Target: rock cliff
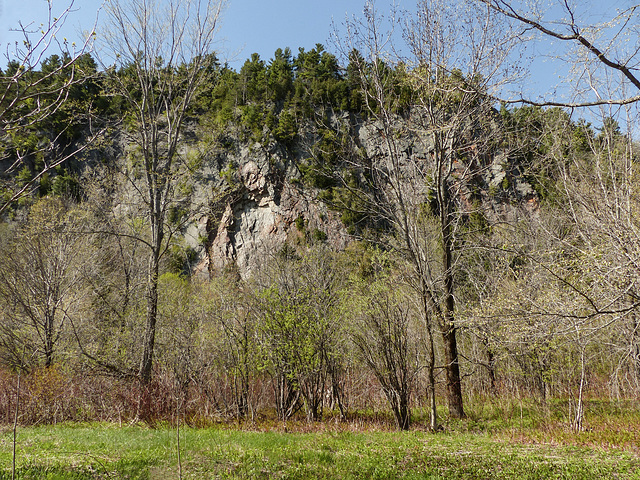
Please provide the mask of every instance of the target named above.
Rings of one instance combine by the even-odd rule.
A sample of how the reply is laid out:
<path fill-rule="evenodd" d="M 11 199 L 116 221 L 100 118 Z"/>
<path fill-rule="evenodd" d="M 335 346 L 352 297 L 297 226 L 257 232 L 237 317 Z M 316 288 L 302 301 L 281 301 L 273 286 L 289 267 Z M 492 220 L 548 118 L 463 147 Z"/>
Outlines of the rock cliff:
<path fill-rule="evenodd" d="M 246 277 L 271 255 L 275 254 L 288 242 L 300 243 L 324 240 L 337 249 L 344 249 L 349 241 L 349 237 L 338 213 L 328 208 L 318 197 L 318 190 L 303 185 L 297 165 L 300 160 L 298 156 L 288 153 L 282 146 L 273 142 L 267 147 L 260 144 L 239 145 L 237 149 L 219 152 L 216 159 L 208 165 L 208 182 L 217 186 L 220 193 L 214 194 L 209 211 L 191 231 L 190 239 L 206 237 L 201 252 L 201 261 L 196 268 L 198 274 L 212 274 L 230 267 L 236 268 L 242 277 Z"/>
<path fill-rule="evenodd" d="M 305 152 L 304 148 L 288 149 L 272 139 L 268 144 L 235 142 L 234 147 L 219 150 L 207 163 L 202 181 L 208 192 L 213 184 L 219 192 L 212 201 L 208 212 L 190 230 L 191 243 L 199 248 L 200 262 L 195 270 L 201 275 L 212 274 L 230 267 L 235 268 L 244 279 L 269 256 L 279 251 L 287 242 L 300 243 L 323 241 L 338 249 L 343 249 L 352 239 L 341 219 L 341 215 L 320 200 L 320 189 L 309 186 L 303 181 L 300 167 L 305 164 Z M 524 208 L 531 212 L 537 209 L 537 196 L 529 184 L 518 176 L 517 168 L 503 152 L 484 159 L 471 184 L 460 190 L 460 202 L 470 204 L 473 190 L 475 199 L 479 199 L 486 216 L 490 218 L 515 216 L 517 211 Z M 348 131 L 352 146 L 371 159 L 383 156 L 385 151 L 379 129 L 374 122 L 355 123 L 347 117 L 332 118 L 334 130 Z M 417 157 L 425 158 L 429 156 L 429 142 L 408 133 L 395 139 L 401 162 L 409 163 Z M 312 145 L 318 138 L 313 131 L 301 143 Z M 194 238 L 205 239 L 198 244 Z"/>

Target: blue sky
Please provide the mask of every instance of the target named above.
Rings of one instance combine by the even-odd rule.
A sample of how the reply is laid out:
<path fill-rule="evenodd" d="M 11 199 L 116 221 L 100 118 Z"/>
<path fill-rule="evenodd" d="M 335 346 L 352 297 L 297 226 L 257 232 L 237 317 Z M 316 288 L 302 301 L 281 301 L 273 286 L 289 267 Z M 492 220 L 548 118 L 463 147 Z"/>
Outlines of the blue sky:
<path fill-rule="evenodd" d="M 316 43 L 323 43 L 328 50 L 332 50 L 329 39 L 332 29 L 332 21 L 339 26 L 344 20 L 346 15 L 361 15 L 365 0 L 230 0 L 222 22 L 219 48 L 223 53 L 220 58 L 228 58 L 232 66 L 239 69 L 242 64 L 252 53 L 257 52 L 264 60 L 269 60 L 277 48 L 290 47 L 295 55 L 299 46 L 308 50 L 314 47 Z M 0 0 L 0 42 L 5 50 L 7 42 L 14 42 L 17 36 L 9 32 L 10 28 L 17 27 L 19 19 L 25 24 L 31 23 L 36 27 L 47 19 L 48 9 L 46 0 Z M 74 0 L 74 11 L 69 17 L 63 31 L 64 36 L 71 41 L 79 42 L 80 38 L 79 31 L 92 28 L 102 0 Z M 68 0 L 53 0 L 54 12 L 59 13 L 69 4 Z M 381 9 L 392 0 L 378 0 L 378 4 Z"/>
<path fill-rule="evenodd" d="M 332 29 L 332 21 L 339 25 L 344 21 L 346 15 L 361 14 L 365 0 L 332 0 L 328 1 L 314 0 L 281 0 L 277 1 L 231 0 L 223 21 L 222 36 L 227 38 L 225 45 L 231 55 L 241 47 L 240 60 L 246 59 L 254 52 L 259 53 L 263 59 L 269 60 L 277 48 L 290 47 L 295 55 L 299 46 L 308 50 L 314 47 L 316 43 L 322 43 L 328 50 L 332 50 L 329 39 Z"/>

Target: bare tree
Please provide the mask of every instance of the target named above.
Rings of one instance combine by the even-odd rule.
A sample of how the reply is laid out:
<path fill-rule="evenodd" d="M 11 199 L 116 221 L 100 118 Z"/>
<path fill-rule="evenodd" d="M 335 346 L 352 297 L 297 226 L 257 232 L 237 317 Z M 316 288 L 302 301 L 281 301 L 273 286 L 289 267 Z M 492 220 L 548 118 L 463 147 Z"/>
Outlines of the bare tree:
<path fill-rule="evenodd" d="M 575 256 L 577 262 L 562 270 L 563 278 L 582 299 L 584 306 L 577 316 L 573 310 L 571 317 L 575 330 L 576 342 L 580 344 L 607 339 L 606 343 L 612 347 L 619 366 L 612 375 L 615 384 L 621 367 L 626 365 L 638 383 L 637 371 L 638 327 L 636 319 L 640 305 L 638 263 L 640 256 L 640 246 L 637 199 L 639 193 L 636 183 L 636 155 L 630 134 L 624 135 L 613 118 L 607 116 L 602 120 L 603 126 L 598 134 L 588 130 L 583 136 L 585 145 L 583 155 L 572 155 L 570 164 L 565 162 L 562 171 L 562 184 L 567 200 L 567 210 L 578 241 L 562 243 L 563 247 Z M 581 275 L 577 276 L 571 271 L 577 268 Z M 577 416 L 576 423 L 579 427 L 581 418 Z"/>
<path fill-rule="evenodd" d="M 412 57 L 392 70 L 388 52 L 390 48 L 380 30 L 380 23 L 372 4 L 367 4 L 364 21 L 348 25 L 348 46 L 360 52 L 349 57 L 359 73 L 365 104 L 375 121 L 365 127 L 371 138 L 379 138 L 379 146 L 369 152 L 368 165 L 357 161 L 355 168 L 366 170 L 369 195 L 355 192 L 371 212 L 395 232 L 393 248 L 402 253 L 414 270 L 412 283 L 423 299 L 423 315 L 429 335 L 433 324 L 440 330 L 443 340 L 449 409 L 452 416 L 459 418 L 464 416 L 455 313 L 456 285 L 462 253 L 466 247 L 463 234 L 466 220 L 477 209 L 470 185 L 487 166 L 492 153 L 490 141 L 494 131 L 492 102 L 488 93 L 505 79 L 504 63 L 511 48 L 510 37 L 497 16 L 487 9 L 480 13 L 468 9 L 466 2 L 422 1 L 417 16 L 407 19 L 405 35 Z"/>
<path fill-rule="evenodd" d="M 420 369 L 418 349 L 420 336 L 417 330 L 419 315 L 414 314 L 411 299 L 411 292 L 404 288 L 398 288 L 399 279 L 391 276 L 386 272 L 381 272 L 375 280 L 364 282 L 352 286 L 357 293 L 352 300 L 350 307 L 355 319 L 351 336 L 363 361 L 372 372 L 380 384 L 394 415 L 398 429 L 403 430 L 409 429 L 411 420 L 411 398 L 415 388 L 417 375 Z"/>
<path fill-rule="evenodd" d="M 638 224 L 635 148 L 628 135 L 624 135 L 613 118 L 603 117 L 600 131 L 581 121 L 573 122 L 569 114 L 559 109 L 542 110 L 524 107 L 525 114 L 538 116 L 545 147 L 533 155 L 542 157 L 538 161 L 552 167 L 553 173 L 546 179 L 551 185 L 543 198 L 543 208 L 530 221 L 495 229 L 494 234 L 503 236 L 496 244 L 501 246 L 502 262 L 495 262 L 485 286 L 493 292 L 486 296 L 481 309 L 475 313 L 477 324 L 496 351 L 501 351 L 515 361 L 544 399 L 560 389 L 574 398 L 570 411 L 571 425 L 578 430 L 583 429 L 584 411 L 583 399 L 589 385 L 588 379 L 594 371 L 610 373 L 614 392 L 638 391 L 636 354 L 638 338 L 637 313 L 640 306 L 638 294 Z"/>
<path fill-rule="evenodd" d="M 45 368 L 53 365 L 60 340 L 64 338 L 65 326 L 73 312 L 79 308 L 78 303 L 82 295 L 80 284 L 82 268 L 79 255 L 82 250 L 82 237 L 73 231 L 69 223 L 74 221 L 74 212 L 67 212 L 62 200 L 45 198 L 31 208 L 28 223 L 20 227 L 6 243 L 0 268 L 0 297 L 5 318 L 0 330 L 4 361 L 18 367 L 22 366 L 22 357 L 25 350 L 34 358 L 43 360 Z"/>
<path fill-rule="evenodd" d="M 601 125 L 598 136 L 589 128 L 568 132 L 581 139 L 582 146 L 572 147 L 569 155 L 555 150 L 552 160 L 560 175 L 559 182 L 568 214 L 567 221 L 576 235 L 571 242 L 559 235 L 554 238 L 573 256 L 575 263 L 568 268 L 563 264 L 548 265 L 552 272 L 585 303 L 579 311 L 556 307 L 555 312 L 562 317 L 572 320 L 576 327 L 576 341 L 582 345 L 587 340 L 607 338 L 606 343 L 616 349 L 618 362 L 613 376 L 618 389 L 621 376 L 629 383 L 638 385 L 638 312 L 637 276 L 638 252 L 637 198 L 635 158 L 637 154 L 632 139 L 636 126 L 640 84 L 637 69 L 640 61 L 636 28 L 640 11 L 637 4 L 614 12 L 609 9 L 606 20 L 595 23 L 584 20 L 593 5 L 558 1 L 555 9 L 545 8 L 542 3 L 501 0 L 477 0 L 520 26 L 524 44 L 539 41 L 554 43 L 554 55 L 565 62 L 574 79 L 570 88 L 575 100 L 567 101 L 549 95 L 536 102 L 524 96 L 510 100 L 542 106 L 583 107 L 599 107 L 580 110 Z M 628 131 L 624 134 L 619 124 L 626 124 Z M 575 275 L 576 267 L 583 275 Z M 524 36 L 526 31 L 537 34 Z M 576 424 L 582 422 L 578 414 Z"/>
<path fill-rule="evenodd" d="M 20 22 L 14 31 L 21 35 L 22 41 L 6 45 L 5 56 L 9 66 L 0 77 L 0 133 L 4 138 L 21 129 L 36 125 L 53 116 L 64 105 L 73 86 L 86 81 L 88 73 L 79 64 L 79 60 L 91 50 L 94 37 L 95 23 L 81 44 L 68 44 L 66 39 L 60 39 L 59 33 L 74 11 L 74 0 L 71 0 L 62 12 L 56 12 L 52 1 L 48 2 L 48 18 L 41 24 L 36 26 L 34 21 L 26 24 Z M 43 176 L 79 153 L 85 148 L 81 146 L 60 155 L 55 155 L 48 161 L 27 181 L 4 198 L 0 204 L 0 214 L 6 210 L 11 204 L 31 190 Z M 18 172 L 24 164 L 26 158 L 18 148 L 12 157 L 10 165 L 3 171 L 4 175 Z M 45 57 L 55 53 L 60 60 L 45 72 L 39 70 Z M 55 138 L 49 145 L 55 144 Z"/>
<path fill-rule="evenodd" d="M 258 349 L 256 315 L 252 308 L 251 297 L 236 284 L 222 277 L 219 282 L 210 282 L 208 291 L 216 299 L 215 308 L 211 315 L 217 322 L 222 332 L 221 346 L 217 353 L 218 360 L 222 365 L 225 374 L 231 376 L 231 388 L 234 399 L 234 407 L 238 417 L 243 418 L 250 413 L 253 420 L 255 409 L 255 396 L 252 396 L 252 384 L 257 376 L 258 368 Z"/>
<path fill-rule="evenodd" d="M 190 106 L 199 87 L 211 79 L 211 68 L 216 59 L 213 53 L 214 42 L 224 4 L 223 0 L 196 0 L 176 1 L 137 0 L 131 1 L 110 0 L 106 3 L 107 25 L 100 51 L 101 60 L 108 72 L 111 93 L 122 98 L 134 122 L 127 134 L 128 140 L 137 147 L 136 155 L 141 174 L 140 178 L 129 175 L 130 187 L 145 205 L 141 215 L 146 219 L 147 235 L 138 237 L 148 249 L 146 324 L 139 370 L 140 378 L 144 384 L 151 380 L 158 309 L 158 277 L 161 260 L 168 247 L 167 217 L 169 210 L 179 200 L 175 181 L 178 170 L 186 168 L 181 156 L 181 139 Z"/>
<path fill-rule="evenodd" d="M 529 34 L 533 32 L 559 46 L 559 50 L 553 52 L 555 57 L 565 61 L 575 78 L 575 101 L 563 101 L 556 98 L 544 98 L 536 101 L 523 96 L 512 99 L 504 99 L 510 103 L 524 103 L 543 106 L 583 107 L 601 105 L 623 105 L 637 102 L 640 98 L 640 78 L 636 73 L 640 60 L 637 36 L 635 30 L 640 12 L 637 4 L 616 13 L 604 21 L 595 24 L 584 22 L 584 9 L 567 0 L 556 1 L 555 10 L 545 8 L 541 2 L 526 2 L 518 0 L 476 0 L 476 2 L 488 7 L 509 19 L 521 27 L 519 37 L 525 44 L 537 40 L 538 36 Z M 610 89 L 609 81 L 614 73 L 619 73 L 619 81 L 616 89 Z"/>

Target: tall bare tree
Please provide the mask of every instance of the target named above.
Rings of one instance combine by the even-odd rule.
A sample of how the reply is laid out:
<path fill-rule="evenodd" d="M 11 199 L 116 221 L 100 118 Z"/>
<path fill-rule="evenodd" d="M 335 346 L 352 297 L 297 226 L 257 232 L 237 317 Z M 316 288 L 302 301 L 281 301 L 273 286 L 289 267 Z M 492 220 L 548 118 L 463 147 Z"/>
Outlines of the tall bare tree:
<path fill-rule="evenodd" d="M 469 185 L 489 165 L 493 112 L 489 92 L 505 79 L 504 63 L 511 46 L 508 34 L 490 9 L 480 12 L 469 10 L 467 2 L 444 2 L 427 0 L 419 3 L 417 15 L 407 19 L 404 34 L 412 56 L 391 69 L 390 48 L 380 30 L 380 21 L 372 4 L 367 4 L 364 21 L 349 25 L 349 47 L 360 52 L 350 56 L 351 62 L 359 72 L 365 104 L 376 121 L 366 128 L 381 141 L 378 150 L 370 152 L 369 166 L 360 163 L 357 168 L 366 168 L 372 195 L 361 199 L 384 223 L 391 226 L 395 233 L 395 249 L 402 253 L 413 269 L 412 283 L 421 296 L 426 329 L 430 339 L 432 326 L 438 328 L 442 335 L 450 415 L 459 418 L 464 416 L 456 320 L 456 285 L 464 246 L 463 233 L 465 220 L 474 213 L 474 199 Z"/>
<path fill-rule="evenodd" d="M 128 139 L 136 147 L 141 175 L 139 179 L 132 175 L 128 179 L 131 189 L 143 200 L 144 208 L 142 214 L 146 221 L 146 235 L 138 237 L 148 249 L 146 324 L 139 370 L 140 379 L 146 384 L 151 380 L 158 309 L 158 277 L 161 259 L 167 250 L 168 243 L 166 222 L 169 209 L 177 203 L 175 175 L 185 165 L 181 160 L 181 139 L 188 112 L 198 88 L 211 79 L 211 68 L 215 60 L 213 52 L 215 38 L 224 4 L 224 0 L 137 0 L 129 1 L 111 0 L 106 3 L 106 26 L 100 52 L 101 60 L 109 75 L 111 93 L 122 98 L 133 123 L 127 131 Z"/>

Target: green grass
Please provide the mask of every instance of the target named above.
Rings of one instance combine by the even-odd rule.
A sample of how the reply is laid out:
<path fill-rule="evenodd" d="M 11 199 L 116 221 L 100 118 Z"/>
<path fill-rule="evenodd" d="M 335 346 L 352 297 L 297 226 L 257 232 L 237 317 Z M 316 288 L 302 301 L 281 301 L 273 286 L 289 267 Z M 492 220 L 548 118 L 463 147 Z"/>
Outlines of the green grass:
<path fill-rule="evenodd" d="M 403 433 L 379 431 L 319 431 L 312 433 L 263 432 L 232 430 L 216 427 L 207 429 L 182 429 L 181 435 L 183 478 L 196 479 L 216 478 L 285 479 L 328 478 L 351 479 L 579 479 L 640 479 L 640 458 L 632 446 L 594 445 L 592 441 L 579 442 L 596 434 L 588 432 L 572 435 L 579 441 L 566 442 L 528 436 L 515 437 L 509 429 L 499 433 L 462 431 L 434 434 L 418 431 Z M 175 430 L 169 428 L 123 427 L 102 424 L 20 428 L 18 440 L 18 479 L 94 479 L 119 478 L 133 479 L 178 478 L 178 468 Z M 11 431 L 5 430 L 0 437 L 0 479 L 11 479 Z"/>

